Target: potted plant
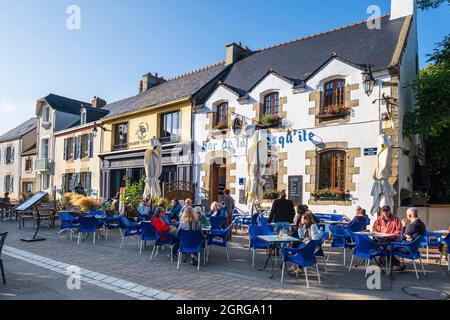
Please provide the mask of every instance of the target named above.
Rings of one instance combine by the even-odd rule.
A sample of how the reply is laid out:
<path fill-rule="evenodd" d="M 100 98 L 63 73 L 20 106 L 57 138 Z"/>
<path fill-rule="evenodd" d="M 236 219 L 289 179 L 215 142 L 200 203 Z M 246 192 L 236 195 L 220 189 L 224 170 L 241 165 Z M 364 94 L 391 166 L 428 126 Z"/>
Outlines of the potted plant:
<path fill-rule="evenodd" d="M 270 114 L 264 114 L 259 122 L 260 125 L 268 127 L 272 126 L 279 125 L 281 121 L 281 119 L 278 115 Z"/>
<path fill-rule="evenodd" d="M 342 189 L 337 189 L 325 188 L 323 189 L 319 189 L 315 191 L 312 195 L 316 200 L 342 200 L 346 199 L 347 195 Z"/>
<path fill-rule="evenodd" d="M 263 199 L 266 200 L 274 200 L 278 198 L 278 193 L 277 191 L 272 189 L 273 190 L 268 190 L 264 191 L 263 195 Z"/>
<path fill-rule="evenodd" d="M 145 177 L 143 177 L 139 180 L 134 182 L 135 183 L 130 183 L 126 176 L 124 178 L 126 186 L 124 194 L 123 201 L 125 208 L 125 213 L 127 218 L 132 218 L 132 219 L 137 217 L 137 210 L 139 206 L 142 201 L 142 197 L 144 189 L 144 183 Z"/>
<path fill-rule="evenodd" d="M 401 205 L 403 206 L 407 206 L 411 205 L 412 201 L 412 195 L 410 190 L 402 188 L 400 192 Z"/>
<path fill-rule="evenodd" d="M 215 129 L 221 131 L 222 133 L 226 133 L 227 128 L 228 130 L 228 125 L 227 121 L 221 121 L 216 124 Z"/>

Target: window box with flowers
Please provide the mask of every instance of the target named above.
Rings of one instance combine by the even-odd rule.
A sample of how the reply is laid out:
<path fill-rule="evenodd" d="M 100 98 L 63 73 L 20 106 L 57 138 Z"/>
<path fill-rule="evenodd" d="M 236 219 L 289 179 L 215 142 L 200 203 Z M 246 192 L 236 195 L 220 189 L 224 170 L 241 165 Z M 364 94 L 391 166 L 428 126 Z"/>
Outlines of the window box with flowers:
<path fill-rule="evenodd" d="M 214 128 L 215 129 L 222 132 L 223 133 L 227 133 L 225 132 L 229 129 L 228 122 L 226 121 L 219 121 L 221 122 L 217 122 Z"/>
<path fill-rule="evenodd" d="M 329 105 L 331 106 L 324 107 L 321 113 L 317 115 L 317 118 L 322 119 L 328 119 L 341 118 L 345 117 L 350 114 L 350 109 L 348 106 L 342 105 Z"/>
<path fill-rule="evenodd" d="M 266 114 L 262 116 L 259 122 L 259 124 L 260 126 L 268 128 L 269 127 L 275 127 L 280 125 L 281 123 L 281 119 L 278 115 L 274 114 Z"/>
<path fill-rule="evenodd" d="M 263 199 L 266 200 L 274 200 L 278 198 L 278 194 L 277 190 L 265 190 L 263 194 Z"/>
<path fill-rule="evenodd" d="M 346 200 L 348 199 L 350 195 L 345 193 L 343 190 L 339 189 L 331 189 L 325 188 L 327 189 L 319 189 L 315 191 L 315 192 L 311 194 L 315 199 L 316 200 Z"/>

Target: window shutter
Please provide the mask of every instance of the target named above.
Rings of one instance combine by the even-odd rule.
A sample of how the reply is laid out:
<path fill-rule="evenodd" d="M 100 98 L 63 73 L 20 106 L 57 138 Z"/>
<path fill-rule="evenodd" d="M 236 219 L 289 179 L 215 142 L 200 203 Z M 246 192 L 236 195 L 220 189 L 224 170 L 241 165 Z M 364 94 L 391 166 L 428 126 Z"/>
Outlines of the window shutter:
<path fill-rule="evenodd" d="M 7 192 L 7 176 L 4 176 L 4 191 L 3 189 L 4 193 Z"/>
<path fill-rule="evenodd" d="M 4 158 L 4 162 L 6 165 L 7 161 L 7 148 L 5 145 L 3 149 Z"/>
<path fill-rule="evenodd" d="M 63 156 L 63 160 L 67 160 L 67 139 L 68 138 L 64 139 L 64 143 Z"/>
<path fill-rule="evenodd" d="M 12 145 L 11 148 L 11 162 L 9 163 L 14 163 L 14 145 Z"/>
<path fill-rule="evenodd" d="M 75 136 L 72 140 L 72 153 L 73 159 L 76 159 L 76 149 L 77 151 L 76 144 L 76 138 Z"/>
<path fill-rule="evenodd" d="M 89 134 L 88 141 L 88 147 L 89 157 L 92 158 L 93 156 L 93 152 L 94 142 L 93 135 L 91 134 Z"/>
<path fill-rule="evenodd" d="M 14 192 L 14 176 L 11 175 L 10 178 L 10 191 L 11 193 Z"/>
<path fill-rule="evenodd" d="M 77 159 L 80 158 L 80 159 L 83 158 L 84 155 L 81 153 L 82 149 L 81 148 L 82 140 L 82 136 L 78 136 L 77 139 L 77 149 L 78 147 L 77 155 Z"/>
<path fill-rule="evenodd" d="M 86 185 L 85 187 L 87 191 L 87 194 L 90 195 L 91 191 L 91 177 L 92 173 L 91 172 L 87 172 L 86 175 L 86 182 L 85 180 Z"/>
<path fill-rule="evenodd" d="M 61 186 L 62 194 L 65 194 L 65 190 L 66 178 L 66 174 L 62 174 L 62 182 Z"/>

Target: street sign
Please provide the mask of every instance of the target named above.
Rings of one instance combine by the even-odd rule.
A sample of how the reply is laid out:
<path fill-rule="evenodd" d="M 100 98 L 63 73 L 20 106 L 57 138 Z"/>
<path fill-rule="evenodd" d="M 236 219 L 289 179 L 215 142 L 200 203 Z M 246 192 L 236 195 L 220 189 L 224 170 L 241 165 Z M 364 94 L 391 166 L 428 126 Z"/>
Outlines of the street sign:
<path fill-rule="evenodd" d="M 372 156 L 377 155 L 377 149 L 376 147 L 374 148 L 365 148 L 364 151 L 364 156 Z"/>

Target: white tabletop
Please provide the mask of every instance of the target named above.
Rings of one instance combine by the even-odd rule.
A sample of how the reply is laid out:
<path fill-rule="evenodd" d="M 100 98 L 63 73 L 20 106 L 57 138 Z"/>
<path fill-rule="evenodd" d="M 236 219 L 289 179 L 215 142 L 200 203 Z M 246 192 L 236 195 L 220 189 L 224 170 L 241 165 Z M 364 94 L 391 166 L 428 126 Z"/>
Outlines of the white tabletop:
<path fill-rule="evenodd" d="M 328 224 L 332 224 L 330 225 L 337 224 L 348 225 L 349 223 L 350 222 L 337 221 L 325 220 L 320 223 Z"/>
<path fill-rule="evenodd" d="M 355 232 L 355 234 L 371 236 L 377 238 L 388 238 L 392 237 L 397 236 L 399 235 L 393 234 L 384 233 L 376 232 Z"/>
<path fill-rule="evenodd" d="M 279 242 L 301 242 L 301 240 L 300 239 L 288 236 L 283 237 L 279 237 L 276 235 L 266 235 L 264 236 L 258 236 L 258 238 L 266 242 L 272 243 Z"/>
<path fill-rule="evenodd" d="M 432 232 L 435 232 L 433 233 L 444 234 L 449 234 L 450 233 L 449 230 L 437 230 Z"/>

